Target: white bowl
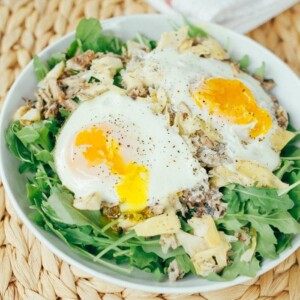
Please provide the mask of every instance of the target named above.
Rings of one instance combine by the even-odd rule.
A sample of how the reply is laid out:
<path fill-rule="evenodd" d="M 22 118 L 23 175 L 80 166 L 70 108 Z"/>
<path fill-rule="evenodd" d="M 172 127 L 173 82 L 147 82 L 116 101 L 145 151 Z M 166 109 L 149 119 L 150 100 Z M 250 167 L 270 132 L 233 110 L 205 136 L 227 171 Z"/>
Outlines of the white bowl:
<path fill-rule="evenodd" d="M 34 75 L 32 62 L 31 61 L 18 77 L 7 96 L 2 112 L 0 123 L 1 132 L 0 157 L 1 172 L 3 183 L 9 198 L 21 219 L 37 238 L 59 257 L 78 268 L 96 277 L 125 287 L 152 292 L 165 293 L 192 293 L 216 290 L 232 286 L 247 281 L 249 277 L 239 277 L 229 282 L 211 282 L 191 275 L 177 282 L 156 282 L 150 274 L 137 270 L 129 275 L 123 275 L 93 262 L 80 255 L 73 252 L 57 237 L 39 228 L 28 219 L 29 210 L 29 202 L 26 197 L 25 186 L 25 178 L 18 173 L 18 162 L 9 152 L 6 146 L 3 133 L 11 120 L 14 112 L 21 105 L 23 97 L 32 98 L 37 83 Z M 263 60 L 266 64 L 267 77 L 275 79 L 277 86 L 273 92 L 290 114 L 292 123 L 296 128 L 300 128 L 300 120 L 299 116 L 300 108 L 299 96 L 300 92 L 300 79 L 290 70 L 288 66 L 270 52 L 258 44 L 246 37 L 214 24 L 205 23 L 200 26 L 214 37 L 227 49 L 234 60 L 238 60 L 246 54 L 250 55 L 251 61 L 250 69 L 260 66 Z M 135 15 L 115 18 L 101 22 L 105 31 L 111 31 L 124 40 L 131 38 L 138 32 L 142 33 L 157 40 L 162 32 L 172 30 L 169 19 L 161 15 Z M 292 247 L 285 250 L 276 260 L 265 260 L 258 275 L 262 274 L 279 264 L 297 249 L 300 245 L 300 235 L 293 239 Z M 41 52 L 40 57 L 44 60 L 57 51 L 65 51 L 74 38 L 74 33 L 70 33 Z"/>

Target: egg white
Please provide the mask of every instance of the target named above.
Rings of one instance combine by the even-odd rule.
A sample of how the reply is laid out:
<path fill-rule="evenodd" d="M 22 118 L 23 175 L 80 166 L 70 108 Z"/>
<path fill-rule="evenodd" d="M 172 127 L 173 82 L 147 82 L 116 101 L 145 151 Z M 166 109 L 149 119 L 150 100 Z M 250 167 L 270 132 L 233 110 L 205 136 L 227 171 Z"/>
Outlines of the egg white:
<path fill-rule="evenodd" d="M 120 203 L 115 187 L 119 180 L 118 175 L 111 173 L 108 167 L 104 164 L 89 166 L 83 157 L 77 157 L 75 164 L 73 159 L 75 155 L 81 155 L 76 148 L 74 142 L 77 134 L 82 130 L 91 126 L 105 125 L 110 127 L 110 135 L 116 140 L 120 142 L 120 151 L 124 160 L 142 165 L 148 168 L 150 176 L 148 190 L 148 207 L 156 204 L 167 205 L 170 196 L 185 189 L 190 189 L 200 184 L 207 185 L 207 175 L 205 171 L 193 157 L 188 147 L 176 131 L 168 126 L 162 117 L 154 115 L 145 103 L 134 101 L 129 97 L 112 92 L 108 92 L 89 101 L 82 103 L 66 122 L 58 136 L 54 154 L 57 172 L 63 184 L 74 193 L 76 198 L 81 197 L 86 197 L 94 193 L 98 193 L 102 200 L 114 205 Z"/>
<path fill-rule="evenodd" d="M 140 80 L 146 85 L 156 89 L 163 88 L 167 93 L 170 101 L 174 110 L 180 110 L 180 103 L 183 102 L 190 108 L 194 116 L 199 116 L 204 121 L 208 123 L 220 133 L 222 137 L 222 141 L 226 146 L 226 152 L 229 159 L 228 164 L 233 165 L 236 159 L 253 160 L 258 162 L 273 171 L 279 165 L 280 161 L 279 154 L 273 149 L 269 139 L 277 125 L 274 109 L 274 104 L 270 97 L 263 89 L 258 81 L 248 74 L 241 72 L 238 73 L 230 64 L 219 60 L 199 57 L 192 53 L 180 53 L 175 49 L 170 47 L 157 51 L 153 51 L 149 53 L 139 54 L 139 58 L 133 58 L 127 67 L 127 71 L 124 72 L 124 76 L 133 71 L 137 74 Z M 240 125 L 235 124 L 215 114 L 209 114 L 207 109 L 198 107 L 192 98 L 191 92 L 197 89 L 207 78 L 214 78 L 237 79 L 250 89 L 260 107 L 268 111 L 272 119 L 273 126 L 265 136 L 260 136 L 254 139 L 249 137 L 249 131 L 255 124 Z"/>

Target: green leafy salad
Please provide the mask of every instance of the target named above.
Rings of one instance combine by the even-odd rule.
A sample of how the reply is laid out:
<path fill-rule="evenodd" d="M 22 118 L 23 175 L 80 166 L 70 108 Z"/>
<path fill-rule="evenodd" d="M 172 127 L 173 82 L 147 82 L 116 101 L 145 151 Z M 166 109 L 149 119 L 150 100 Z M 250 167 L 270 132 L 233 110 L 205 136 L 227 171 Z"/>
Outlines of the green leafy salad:
<path fill-rule="evenodd" d="M 247 55 L 238 62 L 232 61 L 229 55 L 218 42 L 201 29 L 192 24 L 163 33 L 157 42 L 139 34 L 131 40 L 125 41 L 104 32 L 98 19 L 82 19 L 77 27 L 75 39 L 65 52 L 56 53 L 44 62 L 37 55 L 32 62 L 38 83 L 33 99 L 25 99 L 24 105 L 17 110 L 10 125 L 6 130 L 6 140 L 9 150 L 20 162 L 19 172 L 27 178 L 27 196 L 32 212 L 29 217 L 36 224 L 61 239 L 74 251 L 95 262 L 119 272 L 129 273 L 136 268 L 152 274 L 158 280 L 179 280 L 190 273 L 210 280 L 231 280 L 240 275 L 255 277 L 264 259 L 274 259 L 290 245 L 295 235 L 300 234 L 300 149 L 296 146 L 300 135 L 288 122 L 287 113 L 272 93 L 273 81 L 264 77 L 265 64 L 252 73 L 248 71 L 249 59 Z"/>

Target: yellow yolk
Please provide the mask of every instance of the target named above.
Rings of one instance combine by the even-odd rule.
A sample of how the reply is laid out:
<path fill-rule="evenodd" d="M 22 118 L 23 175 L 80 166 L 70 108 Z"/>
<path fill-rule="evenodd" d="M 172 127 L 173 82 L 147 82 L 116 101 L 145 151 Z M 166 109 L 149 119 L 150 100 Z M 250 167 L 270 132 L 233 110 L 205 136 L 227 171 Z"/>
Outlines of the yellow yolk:
<path fill-rule="evenodd" d="M 119 197 L 121 203 L 123 203 L 125 207 L 125 211 L 134 212 L 141 211 L 146 207 L 147 203 L 148 194 L 149 174 L 148 170 L 145 166 L 139 165 L 133 162 L 129 163 L 126 163 L 120 153 L 118 143 L 114 140 L 107 137 L 101 128 L 93 127 L 91 128 L 80 131 L 76 137 L 75 144 L 78 147 L 83 146 L 87 146 L 86 149 L 82 150 L 82 153 L 89 166 L 93 165 L 106 164 L 112 174 L 118 175 L 120 178 L 120 183 L 116 187 L 116 191 Z"/>
<path fill-rule="evenodd" d="M 204 107 L 208 109 L 210 114 L 217 114 L 228 119 L 236 124 L 243 125 L 253 123 L 255 123 L 254 127 L 250 130 L 251 139 L 263 134 L 267 134 L 272 125 L 272 119 L 268 111 L 259 107 L 250 89 L 244 85 L 241 81 L 235 79 L 214 78 L 206 80 L 200 90 L 193 94 L 193 98 L 198 107 Z"/>

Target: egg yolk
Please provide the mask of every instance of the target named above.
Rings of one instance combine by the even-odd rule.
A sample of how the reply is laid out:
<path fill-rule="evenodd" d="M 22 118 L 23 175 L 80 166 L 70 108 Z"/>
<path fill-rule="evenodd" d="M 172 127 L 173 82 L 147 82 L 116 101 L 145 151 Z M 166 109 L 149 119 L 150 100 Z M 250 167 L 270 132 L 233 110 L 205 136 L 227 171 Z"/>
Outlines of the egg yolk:
<path fill-rule="evenodd" d="M 120 177 L 120 181 L 115 187 L 121 203 L 123 203 L 125 208 L 124 211 L 135 212 L 143 210 L 147 204 L 149 179 L 149 171 L 145 166 L 136 164 L 135 162 L 126 163 L 120 153 L 118 142 L 115 140 L 107 137 L 107 133 L 98 127 L 94 127 L 82 130 L 76 135 L 75 146 L 79 147 L 82 146 L 86 146 L 82 153 L 89 166 L 93 165 L 106 164 L 112 174 L 118 175 Z"/>
<path fill-rule="evenodd" d="M 254 127 L 250 131 L 250 137 L 255 138 L 260 135 L 265 134 L 269 131 L 272 125 L 272 119 L 268 111 L 259 107 L 250 89 L 240 81 L 235 79 L 212 78 L 204 81 L 204 83 L 200 90 L 193 94 L 193 98 L 198 107 L 204 107 L 208 109 L 210 114 L 217 114 L 226 118 L 236 124 L 244 125 L 246 124 L 255 123 Z"/>

